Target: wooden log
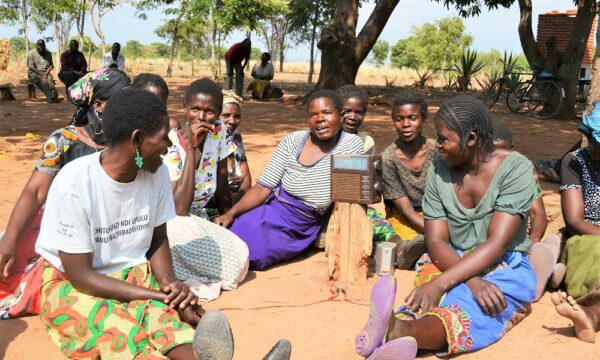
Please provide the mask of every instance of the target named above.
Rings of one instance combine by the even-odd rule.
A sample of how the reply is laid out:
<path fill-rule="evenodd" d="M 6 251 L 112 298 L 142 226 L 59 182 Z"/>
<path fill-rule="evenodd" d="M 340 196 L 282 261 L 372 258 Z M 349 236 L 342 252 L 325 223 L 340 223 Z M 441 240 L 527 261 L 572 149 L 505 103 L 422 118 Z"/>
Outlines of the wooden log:
<path fill-rule="evenodd" d="M 9 84 L 0 84 L 0 101 L 16 100 L 12 92 L 12 86 Z"/>
<path fill-rule="evenodd" d="M 326 253 L 328 260 L 328 272 L 330 280 L 336 282 L 338 286 L 343 288 L 354 285 L 362 285 L 366 284 L 368 268 L 367 259 L 371 254 L 372 250 L 372 239 L 373 235 L 371 222 L 366 214 L 366 205 L 343 203 L 336 203 L 330 218 L 327 230 Z"/>

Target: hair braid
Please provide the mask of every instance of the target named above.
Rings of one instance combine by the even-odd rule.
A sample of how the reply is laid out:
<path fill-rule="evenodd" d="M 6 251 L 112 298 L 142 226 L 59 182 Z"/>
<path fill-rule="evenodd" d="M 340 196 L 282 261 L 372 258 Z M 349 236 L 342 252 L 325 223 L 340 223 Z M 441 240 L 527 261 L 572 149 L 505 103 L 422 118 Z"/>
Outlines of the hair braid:
<path fill-rule="evenodd" d="M 439 120 L 445 122 L 447 126 L 457 133 L 460 139 L 460 148 L 461 152 L 465 152 L 470 132 L 477 133 L 477 148 L 482 158 L 494 150 L 493 142 L 494 138 L 493 121 L 490 113 L 486 106 L 479 100 L 471 96 L 458 96 L 453 98 L 446 100 L 437 112 L 435 120 Z"/>

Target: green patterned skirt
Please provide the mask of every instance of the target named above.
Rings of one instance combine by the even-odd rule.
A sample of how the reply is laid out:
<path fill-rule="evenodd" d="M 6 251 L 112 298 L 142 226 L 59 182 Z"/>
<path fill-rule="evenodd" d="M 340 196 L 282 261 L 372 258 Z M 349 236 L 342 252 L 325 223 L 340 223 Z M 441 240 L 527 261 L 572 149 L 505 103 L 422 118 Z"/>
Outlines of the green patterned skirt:
<path fill-rule="evenodd" d="M 165 354 L 176 346 L 192 343 L 195 330 L 189 325 L 181 321 L 177 312 L 160 301 L 150 300 L 133 301 L 128 303 L 110 299 L 105 299 L 84 294 L 75 289 L 63 273 L 44 260 L 42 281 L 41 318 L 51 339 L 67 357 L 78 359 L 167 359 Z M 130 284 L 158 290 L 159 286 L 151 272 L 150 265 L 145 263 L 108 275 Z"/>

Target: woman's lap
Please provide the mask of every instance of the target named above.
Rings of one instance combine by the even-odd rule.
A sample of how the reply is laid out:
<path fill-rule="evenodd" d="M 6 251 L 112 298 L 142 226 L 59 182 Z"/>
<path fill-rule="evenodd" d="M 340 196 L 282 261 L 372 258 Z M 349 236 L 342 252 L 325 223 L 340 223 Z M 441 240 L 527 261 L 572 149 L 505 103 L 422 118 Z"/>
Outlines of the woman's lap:
<path fill-rule="evenodd" d="M 566 264 L 565 285 L 568 293 L 581 304 L 588 306 L 596 304 L 600 301 L 600 262 L 597 261 L 600 257 L 600 236 L 586 235 L 574 236 L 567 240 L 561 261 Z"/>
<path fill-rule="evenodd" d="M 322 218 L 318 218 L 313 214 L 307 214 L 306 209 L 298 210 L 296 206 L 303 206 L 299 204 L 290 205 L 287 201 L 300 202 L 296 199 L 289 199 L 290 195 L 284 194 L 283 189 L 281 194 L 283 201 L 273 195 L 262 205 L 236 218 L 230 230 L 238 235 L 248 246 L 250 255 L 250 267 L 256 269 L 263 269 L 280 262 L 291 259 L 303 252 L 315 241 L 322 226 Z"/>
<path fill-rule="evenodd" d="M 165 359 L 164 354 L 176 346 L 193 343 L 194 330 L 190 325 L 181 322 L 177 313 L 161 302 L 152 300 L 133 301 L 128 303 L 95 297 L 78 292 L 59 271 L 44 260 L 42 291 L 42 305 L 41 318 L 51 339 L 66 356 L 76 358 L 95 358 L 130 359 L 139 354 L 145 354 L 145 359 Z M 142 264 L 108 275 L 125 282 L 158 290 L 158 286 L 151 272 L 149 264 Z"/>
<path fill-rule="evenodd" d="M 189 216 L 178 216 L 167 223 L 167 228 L 175 273 L 176 277 L 182 280 L 200 279 L 207 282 L 221 282 L 222 289 L 233 290 L 247 275 L 249 263 L 248 257 L 249 253 L 247 245 L 233 232 L 209 221 L 196 216 Z"/>
<path fill-rule="evenodd" d="M 499 315 L 491 317 L 485 314 L 473 296 L 468 286 L 464 283 L 457 286 L 444 295 L 440 302 L 440 306 L 421 316 L 434 316 L 441 320 L 446 330 L 448 346 L 447 352 L 440 355 L 456 354 L 474 351 L 487 347 L 497 341 L 507 332 L 530 312 L 529 304 L 533 301 L 535 294 L 535 276 L 526 255 L 518 252 L 504 254 L 502 263 L 481 278 L 496 285 L 506 298 L 507 308 Z M 430 269 L 428 280 L 420 283 L 431 281 L 435 277 L 432 263 L 427 263 L 424 267 L 421 263 L 421 271 Z M 404 319 L 405 309 L 401 307 L 397 316 Z"/>

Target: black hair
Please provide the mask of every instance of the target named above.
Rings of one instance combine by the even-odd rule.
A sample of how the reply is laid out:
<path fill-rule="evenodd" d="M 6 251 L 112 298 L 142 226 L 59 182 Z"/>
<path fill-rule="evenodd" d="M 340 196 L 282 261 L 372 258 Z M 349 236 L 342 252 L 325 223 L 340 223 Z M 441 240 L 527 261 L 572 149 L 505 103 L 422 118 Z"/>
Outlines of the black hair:
<path fill-rule="evenodd" d="M 449 99 L 444 102 L 436 114 L 435 120 L 445 122 L 448 127 L 457 133 L 460 139 L 460 149 L 463 154 L 466 149 L 469 135 L 472 131 L 477 134 L 477 147 L 482 157 L 490 153 L 495 149 L 493 143 L 494 137 L 493 120 L 487 107 L 479 100 L 471 96 L 458 96 Z"/>
<path fill-rule="evenodd" d="M 79 42 L 75 39 L 71 39 L 69 42 L 69 44 L 73 42 L 75 42 L 78 46 L 79 44 Z"/>
<path fill-rule="evenodd" d="M 341 98 L 335 91 L 324 89 L 321 90 L 318 90 L 312 93 L 309 97 L 306 104 L 306 110 L 308 114 L 310 103 L 314 100 L 320 98 L 327 98 L 331 100 L 339 114 L 343 109 L 343 102 Z"/>
<path fill-rule="evenodd" d="M 43 39 L 39 39 L 36 41 L 36 45 L 39 43 L 41 43 L 45 45 L 45 41 Z"/>
<path fill-rule="evenodd" d="M 405 105 L 417 105 L 420 107 L 420 111 L 421 115 L 424 119 L 427 118 L 428 112 L 428 105 L 423 94 L 412 90 L 404 89 L 406 90 L 400 90 L 397 94 L 392 100 L 391 109 L 393 114 L 397 107 Z"/>
<path fill-rule="evenodd" d="M 115 45 L 118 46 L 120 48 L 121 48 L 121 44 L 118 42 L 114 42 L 112 46 L 113 48 Z"/>
<path fill-rule="evenodd" d="M 155 87 L 161 90 L 166 96 L 168 98 L 169 94 L 169 90 L 167 84 L 163 78 L 159 75 L 150 73 L 141 73 L 134 78 L 132 83 L 133 87 L 144 90 L 148 87 Z"/>
<path fill-rule="evenodd" d="M 353 98 L 357 98 L 362 102 L 365 111 L 367 110 L 369 98 L 367 92 L 361 88 L 354 85 L 344 85 L 340 87 L 335 91 L 342 97 L 342 101 L 346 101 L 348 99 Z"/>
<path fill-rule="evenodd" d="M 497 121 L 494 120 L 493 122 L 494 140 L 506 141 L 509 145 L 513 145 L 512 133 L 509 127 L 504 123 Z"/>
<path fill-rule="evenodd" d="M 267 60 L 266 60 L 267 62 L 271 60 L 271 56 L 270 53 L 266 52 L 264 52 L 260 55 L 262 56 L 260 57 L 265 56 Z"/>
<path fill-rule="evenodd" d="M 223 97 L 222 90 L 221 86 L 217 84 L 211 80 L 207 78 L 201 78 L 203 79 L 196 80 L 191 83 L 186 90 L 185 95 L 185 106 L 189 103 L 193 96 L 199 93 L 205 94 L 210 96 L 215 99 L 215 105 L 219 113 L 220 113 L 222 109 Z"/>
<path fill-rule="evenodd" d="M 151 135 L 157 132 L 163 125 L 163 119 L 168 116 L 166 105 L 159 97 L 154 94 L 144 90 L 138 89 L 123 89 L 116 93 L 107 100 L 103 113 L 103 128 L 106 144 L 111 145 L 117 144 L 122 141 L 128 139 L 135 130 L 139 130 L 145 135 Z"/>

